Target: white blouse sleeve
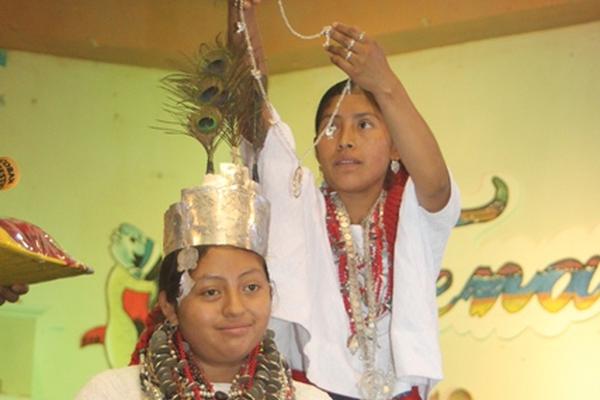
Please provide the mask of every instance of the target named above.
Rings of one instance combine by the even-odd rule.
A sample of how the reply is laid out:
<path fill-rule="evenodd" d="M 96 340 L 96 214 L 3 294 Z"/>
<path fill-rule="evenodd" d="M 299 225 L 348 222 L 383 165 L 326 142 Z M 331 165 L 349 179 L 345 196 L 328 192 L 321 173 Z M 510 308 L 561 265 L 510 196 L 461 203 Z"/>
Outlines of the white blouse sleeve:
<path fill-rule="evenodd" d="M 416 217 L 418 225 L 424 227 L 421 231 L 422 239 L 427 245 L 433 258 L 432 265 L 436 267 L 434 274 L 437 277 L 444 252 L 451 230 L 456 224 L 460 215 L 460 195 L 458 187 L 452 177 L 450 176 L 451 187 L 450 192 L 450 196 L 445 206 L 440 210 L 432 213 L 419 205 L 414 184 L 410 177 L 407 182 L 403 198 L 403 206 L 408 210 L 413 210 L 410 214 Z"/>
<path fill-rule="evenodd" d="M 102 372 L 92 378 L 79 392 L 76 396 L 74 400 L 117 400 L 121 399 L 134 400 L 142 400 L 142 395 L 141 386 L 139 378 L 139 367 L 128 367 L 117 369 L 110 369 Z"/>
<path fill-rule="evenodd" d="M 294 381 L 295 392 L 295 396 L 296 400 L 327 400 L 331 398 L 327 393 L 321 390 L 314 386 Z"/>

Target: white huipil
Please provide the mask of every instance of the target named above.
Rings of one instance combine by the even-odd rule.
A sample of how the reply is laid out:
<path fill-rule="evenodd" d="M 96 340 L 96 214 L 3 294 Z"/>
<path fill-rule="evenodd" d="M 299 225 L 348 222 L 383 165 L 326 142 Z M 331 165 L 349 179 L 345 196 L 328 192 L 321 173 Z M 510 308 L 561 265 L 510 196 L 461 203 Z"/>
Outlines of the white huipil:
<path fill-rule="evenodd" d="M 357 384 L 363 372 L 360 351 L 352 355 L 346 345 L 350 333 L 349 322 L 340 291 L 337 267 L 334 263 L 326 226 L 326 214 L 324 198 L 309 170 L 304 167 L 300 195 L 297 199 L 292 193 L 292 179 L 298 165 L 295 155 L 295 144 L 290 128 L 275 115 L 275 122 L 270 128 L 263 148 L 259 155 L 258 170 L 263 194 L 271 202 L 271 216 L 267 262 L 271 278 L 275 284 L 275 295 L 271 324 L 279 349 L 294 369 L 303 370 L 311 382 L 328 391 L 355 398 L 362 397 Z M 460 202 L 458 188 L 452 180 L 450 200 L 441 211 L 430 213 L 418 204 L 414 184 L 409 177 L 406 184 L 400 209 L 395 246 L 392 311 L 377 322 L 379 348 L 376 355 L 376 365 L 385 371 L 391 369 L 395 376 L 394 395 L 410 390 L 411 386 L 417 386 L 424 399 L 432 386 L 442 378 L 441 356 L 438 339 L 438 321 L 436 297 L 436 282 L 448 237 L 460 214 Z"/>

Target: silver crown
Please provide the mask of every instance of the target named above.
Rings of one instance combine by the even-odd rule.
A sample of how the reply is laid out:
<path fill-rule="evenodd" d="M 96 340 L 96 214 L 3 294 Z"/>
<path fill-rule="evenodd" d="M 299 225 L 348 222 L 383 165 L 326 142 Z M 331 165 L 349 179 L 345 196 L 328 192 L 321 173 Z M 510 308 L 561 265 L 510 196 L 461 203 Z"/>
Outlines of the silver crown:
<path fill-rule="evenodd" d="M 260 186 L 249 177 L 248 169 L 240 165 L 227 163 L 220 166 L 220 174 L 206 174 L 202 186 L 182 190 L 180 202 L 171 205 L 165 214 L 163 250 L 165 255 L 177 250 L 199 245 L 229 245 L 252 251 L 264 257 L 267 251 L 270 209 L 269 201 L 260 194 Z"/>

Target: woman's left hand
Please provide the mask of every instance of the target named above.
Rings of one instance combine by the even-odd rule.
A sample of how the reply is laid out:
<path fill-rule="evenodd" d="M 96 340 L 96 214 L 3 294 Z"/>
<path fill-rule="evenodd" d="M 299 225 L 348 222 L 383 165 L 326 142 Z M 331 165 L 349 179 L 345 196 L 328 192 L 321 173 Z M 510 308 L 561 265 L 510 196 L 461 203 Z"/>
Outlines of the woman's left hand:
<path fill-rule="evenodd" d="M 348 75 L 352 81 L 362 88 L 375 94 L 380 91 L 386 91 L 399 80 L 390 67 L 383 50 L 378 43 L 356 27 L 353 27 L 339 23 L 335 23 L 330 33 L 330 36 L 336 43 L 325 47 L 330 56 L 331 61 Z"/>
<path fill-rule="evenodd" d="M 0 286 L 0 306 L 6 301 L 13 303 L 19 300 L 20 296 L 28 292 L 28 285 L 22 284 L 14 284 L 11 286 Z"/>

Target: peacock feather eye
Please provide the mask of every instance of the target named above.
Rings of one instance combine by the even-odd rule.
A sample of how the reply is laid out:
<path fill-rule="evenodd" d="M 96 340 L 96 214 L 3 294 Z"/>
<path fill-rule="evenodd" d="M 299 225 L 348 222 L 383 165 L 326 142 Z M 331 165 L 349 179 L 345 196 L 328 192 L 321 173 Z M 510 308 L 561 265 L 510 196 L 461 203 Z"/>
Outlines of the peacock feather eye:
<path fill-rule="evenodd" d="M 245 48 L 228 48 L 218 35 L 214 44 L 204 43 L 200 45 L 197 53 L 188 59 L 190 66 L 167 76 L 162 81 L 164 88 L 168 91 L 170 96 L 166 111 L 173 116 L 173 121 L 164 121 L 169 126 L 162 128 L 169 133 L 183 133 L 197 139 L 207 151 L 207 172 L 213 172 L 213 155 L 218 145 L 223 142 L 233 148 L 238 148 L 241 142 L 242 135 L 252 142 L 254 147 L 258 149 L 262 146 L 267 128 L 262 118 L 262 103 L 259 89 L 253 76 L 248 68 Z"/>
<path fill-rule="evenodd" d="M 218 87 L 216 86 L 209 86 L 199 93 L 198 98 L 199 102 L 202 103 L 210 103 L 220 91 Z"/>
<path fill-rule="evenodd" d="M 203 107 L 203 106 L 210 105 L 218 107 L 222 104 L 220 98 L 224 90 L 224 83 L 222 77 L 210 76 L 206 77 L 196 84 L 193 96 L 192 96 L 197 104 Z"/>
<path fill-rule="evenodd" d="M 228 67 L 231 63 L 231 56 L 229 52 L 226 48 L 215 48 L 211 49 L 205 48 L 204 52 L 201 56 L 201 61 L 200 70 L 201 74 L 204 74 L 222 77 L 227 74 Z"/>
<path fill-rule="evenodd" d="M 223 75 L 225 71 L 226 67 L 226 61 L 223 59 L 215 59 L 217 60 L 213 60 L 206 65 L 206 70 L 210 73 L 217 75 Z"/>
<path fill-rule="evenodd" d="M 215 119 L 209 116 L 207 116 L 197 121 L 197 126 L 199 131 L 203 133 L 210 133 L 215 130 L 215 129 L 218 125 Z"/>
<path fill-rule="evenodd" d="M 193 114 L 190 118 L 190 127 L 192 130 L 194 135 L 198 138 L 202 136 L 213 136 L 219 133 L 222 126 L 223 120 L 222 116 L 218 109 L 210 106 L 207 106 Z"/>

